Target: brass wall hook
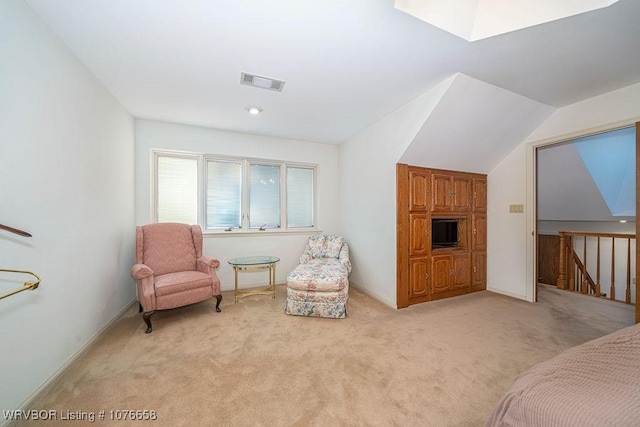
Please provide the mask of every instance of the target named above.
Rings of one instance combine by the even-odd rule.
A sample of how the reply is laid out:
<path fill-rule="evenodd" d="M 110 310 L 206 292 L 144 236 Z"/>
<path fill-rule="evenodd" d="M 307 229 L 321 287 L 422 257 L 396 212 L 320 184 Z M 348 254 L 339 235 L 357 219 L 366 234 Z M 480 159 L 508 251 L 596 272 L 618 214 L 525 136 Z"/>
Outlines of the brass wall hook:
<path fill-rule="evenodd" d="M 28 274 L 33 276 L 38 280 L 34 281 L 26 281 L 23 286 L 7 292 L 0 295 L 0 300 L 10 296 L 26 290 L 33 290 L 37 289 L 40 283 L 41 279 L 37 274 L 28 271 L 18 270 L 0 269 L 0 272 L 16 273 L 23 274 Z"/>

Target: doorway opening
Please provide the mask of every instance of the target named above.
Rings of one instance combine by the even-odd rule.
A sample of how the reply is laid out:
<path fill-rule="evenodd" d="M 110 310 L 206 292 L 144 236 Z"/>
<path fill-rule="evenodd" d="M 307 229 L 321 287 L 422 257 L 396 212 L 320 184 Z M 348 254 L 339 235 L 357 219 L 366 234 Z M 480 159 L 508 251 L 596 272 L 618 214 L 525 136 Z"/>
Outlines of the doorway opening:
<path fill-rule="evenodd" d="M 527 256 L 527 293 L 531 301 L 537 301 L 537 286 L 539 282 L 557 286 L 560 255 L 560 231 L 580 231 L 593 233 L 626 234 L 633 235 L 635 239 L 626 241 L 631 247 L 626 255 L 619 246 L 625 243 L 614 243 L 610 238 L 608 244 L 618 251 L 613 260 L 609 259 L 605 268 L 595 257 L 593 251 L 603 251 L 605 238 L 597 238 L 590 244 L 584 236 L 583 252 L 591 264 L 583 267 L 593 284 L 594 293 L 596 282 L 604 287 L 597 292 L 615 300 L 631 299 L 631 304 L 636 303 L 636 322 L 640 321 L 637 301 L 638 273 L 635 268 L 638 257 L 637 243 L 638 225 L 636 218 L 638 199 L 638 165 L 640 138 L 639 124 L 625 123 L 564 137 L 560 140 L 543 141 L 530 144 L 527 154 L 529 202 L 533 208 L 528 211 L 527 226 L 531 230 Z M 627 279 L 623 273 L 616 273 L 627 261 L 624 257 L 629 258 L 630 269 Z M 572 277 L 572 285 L 589 281 L 584 277 Z M 608 283 L 612 269 L 617 277 Z M 631 289 L 624 289 L 627 280 Z M 614 283 L 615 288 L 610 288 L 610 283 Z M 613 139 L 623 137 L 618 142 Z"/>

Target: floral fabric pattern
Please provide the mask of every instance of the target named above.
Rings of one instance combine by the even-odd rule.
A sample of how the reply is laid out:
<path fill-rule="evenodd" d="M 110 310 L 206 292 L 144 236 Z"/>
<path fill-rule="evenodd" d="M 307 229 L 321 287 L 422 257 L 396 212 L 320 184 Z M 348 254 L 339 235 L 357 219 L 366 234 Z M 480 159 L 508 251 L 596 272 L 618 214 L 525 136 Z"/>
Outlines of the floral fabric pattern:
<path fill-rule="evenodd" d="M 285 313 L 291 315 L 295 315 L 311 317 L 336 318 L 346 318 L 346 303 L 327 303 L 309 302 L 287 299 L 285 309 Z"/>
<path fill-rule="evenodd" d="M 313 236 L 309 238 L 308 245 L 312 258 L 338 258 L 341 249 L 344 243 L 344 239 L 340 236 L 330 235 L 319 235 L 317 236 Z"/>
<path fill-rule="evenodd" d="M 351 271 L 351 264 L 349 260 L 349 248 L 342 237 L 331 235 L 310 237 L 304 252 L 300 258 L 300 264 L 291 271 L 287 278 L 287 297 L 285 308 L 285 314 L 315 317 L 342 318 L 346 317 L 346 305 L 348 298 L 348 277 Z"/>
<path fill-rule="evenodd" d="M 288 287 L 292 289 L 322 291 L 330 291 L 343 290 L 348 284 L 346 267 L 337 260 L 328 258 L 326 259 L 314 259 L 305 264 L 300 264 L 290 272 L 287 278 Z"/>
<path fill-rule="evenodd" d="M 336 258 L 347 268 L 347 273 L 350 274 L 352 268 L 349 257 L 349 246 L 345 243 L 343 243 L 338 255 Z M 310 262 L 313 260 L 326 259 L 322 257 L 314 257 L 310 248 L 311 247 L 307 245 L 302 255 L 299 260 L 299 264 L 305 264 Z M 332 259 L 331 257 L 327 259 Z"/>

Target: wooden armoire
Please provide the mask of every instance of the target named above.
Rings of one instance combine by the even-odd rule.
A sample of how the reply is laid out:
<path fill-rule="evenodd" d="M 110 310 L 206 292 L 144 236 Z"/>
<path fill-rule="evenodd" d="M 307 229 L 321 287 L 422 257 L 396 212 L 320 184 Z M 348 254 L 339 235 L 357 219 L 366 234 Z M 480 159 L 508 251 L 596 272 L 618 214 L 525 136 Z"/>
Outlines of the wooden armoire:
<path fill-rule="evenodd" d="M 403 308 L 413 304 L 461 295 L 486 289 L 487 179 L 484 174 L 426 168 L 397 163 L 397 308 Z"/>

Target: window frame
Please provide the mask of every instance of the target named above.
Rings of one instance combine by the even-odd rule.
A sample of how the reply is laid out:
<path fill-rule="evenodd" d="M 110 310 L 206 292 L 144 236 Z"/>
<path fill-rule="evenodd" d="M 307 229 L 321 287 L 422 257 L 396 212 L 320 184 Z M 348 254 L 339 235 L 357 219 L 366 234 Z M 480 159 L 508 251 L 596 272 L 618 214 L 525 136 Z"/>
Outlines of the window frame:
<path fill-rule="evenodd" d="M 161 150 L 151 149 L 151 156 L 151 213 L 150 218 L 153 223 L 158 223 L 158 157 L 177 157 L 197 159 L 197 211 L 198 223 L 201 227 L 204 235 L 214 235 L 218 236 L 239 235 L 290 234 L 305 234 L 318 231 L 317 203 L 318 199 L 317 189 L 318 185 L 318 164 L 269 159 L 254 158 L 168 150 Z M 206 229 L 207 203 L 208 161 L 241 162 L 241 227 L 229 229 Z M 280 198 L 280 228 L 266 228 L 262 230 L 258 228 L 250 228 L 249 214 L 250 210 L 250 168 L 251 164 L 278 166 L 280 170 L 280 180 L 279 184 Z M 309 227 L 289 227 L 287 221 L 287 180 L 288 168 L 299 168 L 312 170 L 312 211 L 313 225 Z"/>
<path fill-rule="evenodd" d="M 197 204 L 196 214 L 197 218 L 197 223 L 201 224 L 202 220 L 200 207 L 201 203 L 201 196 L 203 184 L 200 174 L 202 158 L 194 153 L 163 150 L 152 150 L 150 172 L 151 170 L 151 196 L 150 217 L 152 223 L 158 223 L 158 204 L 159 200 L 158 169 L 158 161 L 159 157 L 174 157 L 192 159 L 197 161 L 196 171 L 197 181 L 197 192 L 196 196 Z"/>

